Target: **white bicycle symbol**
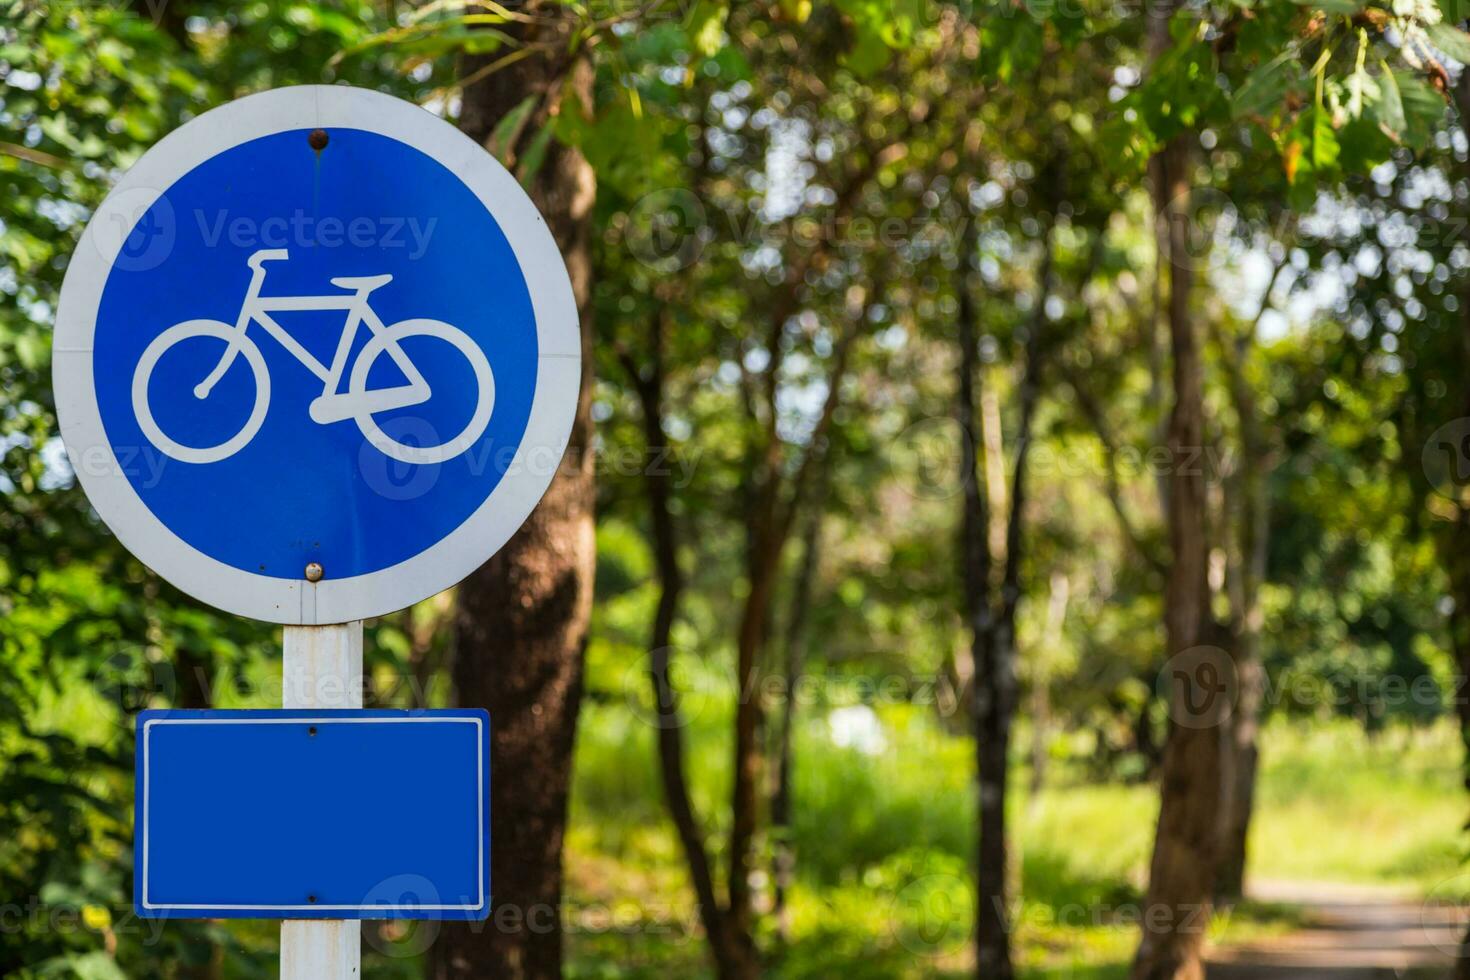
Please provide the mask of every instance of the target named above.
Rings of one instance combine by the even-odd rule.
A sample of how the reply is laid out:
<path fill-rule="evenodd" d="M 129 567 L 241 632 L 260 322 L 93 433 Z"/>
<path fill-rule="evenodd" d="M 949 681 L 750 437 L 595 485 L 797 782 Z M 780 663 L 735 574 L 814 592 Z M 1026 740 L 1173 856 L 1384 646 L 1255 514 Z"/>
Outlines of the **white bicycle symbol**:
<path fill-rule="evenodd" d="M 331 278 L 330 283 L 353 293 L 318 296 L 261 296 L 266 261 L 288 260 L 288 249 L 268 249 L 255 251 L 246 262 L 254 271 L 235 326 L 211 319 L 188 320 L 169 327 L 148 345 L 136 366 L 132 387 L 132 404 L 142 432 L 162 453 L 184 462 L 209 463 L 227 459 L 248 444 L 263 424 L 270 402 L 270 378 L 262 352 L 246 331 L 252 321 L 260 324 L 292 355 L 324 382 L 323 392 L 310 403 L 310 418 L 322 426 L 352 418 L 370 443 L 387 456 L 411 464 L 441 463 L 465 451 L 481 436 L 492 414 L 495 390 L 492 372 L 485 354 L 462 330 L 442 321 L 417 317 L 386 326 L 368 304 L 369 293 L 393 280 L 391 275 Z M 149 380 L 163 354 L 181 341 L 210 336 L 227 344 L 218 364 L 192 389 L 196 398 L 203 401 L 239 355 L 243 355 L 254 376 L 256 401 L 241 431 L 213 447 L 187 447 L 168 437 L 157 424 L 148 402 Z M 401 340 L 420 336 L 437 338 L 452 345 L 470 362 L 478 388 L 476 407 L 466 427 L 456 437 L 434 446 L 410 446 L 387 435 L 373 418 L 375 414 L 425 402 L 433 395 L 429 385 L 401 347 Z M 335 311 L 348 314 L 330 367 L 318 360 L 268 314 L 279 311 Z M 372 365 L 385 350 L 409 382 L 395 387 L 367 390 L 366 383 Z M 347 364 L 359 322 L 367 325 L 372 335 L 347 371 Z M 347 391 L 338 391 L 344 372 L 349 376 Z"/>

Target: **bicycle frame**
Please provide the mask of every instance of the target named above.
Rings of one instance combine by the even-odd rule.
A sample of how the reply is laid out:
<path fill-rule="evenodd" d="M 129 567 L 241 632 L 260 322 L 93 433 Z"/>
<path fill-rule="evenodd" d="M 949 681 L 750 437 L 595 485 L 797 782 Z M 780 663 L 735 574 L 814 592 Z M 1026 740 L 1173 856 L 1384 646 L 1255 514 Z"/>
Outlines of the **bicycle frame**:
<path fill-rule="evenodd" d="M 386 344 L 386 351 L 408 379 L 407 385 L 361 392 L 338 391 L 360 323 L 365 324 L 374 335 L 387 329 L 367 300 L 370 292 L 390 280 L 390 276 L 334 278 L 332 282 L 355 291 L 344 294 L 309 296 L 261 296 L 266 261 L 288 259 L 287 249 L 257 250 L 247 261 L 253 274 L 235 324 L 233 337 L 215 368 L 195 389 L 195 395 L 202 400 L 223 376 L 239 352 L 250 322 L 259 323 L 278 343 L 324 383 L 322 394 L 313 400 L 308 413 L 319 425 L 345 420 L 364 413 L 368 414 L 423 403 L 432 395 L 429 386 L 397 342 Z M 330 366 L 322 363 L 271 316 L 270 312 L 301 312 L 305 311 L 340 311 L 348 314 Z"/>

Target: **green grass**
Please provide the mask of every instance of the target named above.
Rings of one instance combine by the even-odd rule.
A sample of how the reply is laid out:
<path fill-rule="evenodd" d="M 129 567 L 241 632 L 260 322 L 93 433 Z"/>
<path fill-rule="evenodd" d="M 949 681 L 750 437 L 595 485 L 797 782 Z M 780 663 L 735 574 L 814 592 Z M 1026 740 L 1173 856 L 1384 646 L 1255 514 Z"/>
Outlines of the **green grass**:
<path fill-rule="evenodd" d="M 946 732 L 924 709 L 896 707 L 881 713 L 885 748 L 873 756 L 835 745 L 823 718 L 809 717 L 798 737 L 795 840 L 799 878 L 791 898 L 791 943 L 780 949 L 764 916 L 763 946 L 778 951 L 770 974 L 788 979 L 840 975 L 847 979 L 963 976 L 970 967 L 972 794 L 969 740 Z M 1450 725 L 1367 737 L 1354 724 L 1334 722 L 1267 726 L 1249 871 L 1254 878 L 1389 884 L 1426 890 L 1460 873 L 1461 825 L 1469 807 L 1460 788 L 1458 735 Z M 679 848 L 664 813 L 654 757 L 654 731 L 619 702 L 589 705 L 581 727 L 567 864 L 571 895 L 571 975 L 578 977 L 708 976 L 704 951 Z M 1144 885 L 1158 803 L 1154 786 L 1080 784 L 1065 765 L 1035 802 L 1024 799 L 1025 772 L 1018 772 L 1012 822 L 1020 898 L 1014 907 L 1017 958 L 1028 980 L 1123 977 L 1137 938 L 1134 910 Z M 728 719 L 719 690 L 708 690 L 687 733 L 692 788 L 718 869 L 723 869 L 728 800 Z M 1291 906 L 1244 903 L 1218 918 L 1211 933 L 1218 943 L 1289 931 L 1300 922 Z"/>
<path fill-rule="evenodd" d="M 1462 790 L 1458 734 L 1449 723 L 1423 730 L 1397 729 L 1370 739 L 1353 725 L 1339 724 L 1309 726 L 1274 726 L 1267 731 L 1257 810 L 1250 842 L 1250 872 L 1258 877 L 1394 885 L 1428 890 L 1444 879 L 1458 875 L 1466 841 L 1460 832 L 1470 808 Z"/>

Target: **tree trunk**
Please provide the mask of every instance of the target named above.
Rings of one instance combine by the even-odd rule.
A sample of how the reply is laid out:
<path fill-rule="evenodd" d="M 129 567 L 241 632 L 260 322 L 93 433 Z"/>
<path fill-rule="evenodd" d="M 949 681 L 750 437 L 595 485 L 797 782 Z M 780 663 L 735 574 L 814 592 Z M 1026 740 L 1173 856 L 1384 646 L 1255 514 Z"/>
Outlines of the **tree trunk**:
<path fill-rule="evenodd" d="M 1463 780 L 1466 790 L 1470 792 L 1470 512 L 1462 507 L 1453 531 L 1442 536 L 1440 554 L 1449 574 L 1455 607 L 1449 618 L 1453 652 L 1456 658 L 1457 672 L 1454 696 L 1462 740 L 1466 749 Z M 1467 928 L 1456 957 L 1453 972 L 1454 980 L 1470 980 L 1470 928 Z M 1470 312 L 1467 312 L 1465 329 L 1466 363 L 1470 365 Z M 1470 289 L 1466 289 L 1465 298 L 1470 301 Z"/>
<path fill-rule="evenodd" d="M 1013 704 L 1006 689 L 1014 686 L 1000 678 L 1013 658 L 1007 641 L 988 608 L 979 617 L 975 646 L 976 682 L 974 686 L 975 736 L 979 779 L 977 889 L 980 906 L 976 929 L 977 977 L 983 980 L 1010 980 L 1015 976 L 1010 953 L 1007 878 L 1006 812 L 1008 762 Z"/>
<path fill-rule="evenodd" d="M 1032 725 L 1031 769 L 1027 808 L 1035 806 L 1045 785 L 1049 759 L 1049 739 L 1051 728 L 1051 710 L 1049 692 L 1049 670 L 1034 657 L 1035 665 L 1028 702 Z M 1061 643 L 1070 595 L 1070 581 L 1062 571 L 1054 571 L 1051 576 L 1044 639 L 1045 650 L 1050 657 Z"/>
<path fill-rule="evenodd" d="M 1457 666 L 1457 680 L 1454 694 L 1463 743 L 1466 747 L 1464 781 L 1466 789 L 1470 792 L 1470 510 L 1463 496 L 1459 501 L 1458 519 L 1450 533 L 1441 536 L 1440 554 L 1450 580 L 1454 604 L 1450 619 L 1451 638 Z M 1462 333 L 1461 338 L 1462 378 L 1470 371 L 1470 280 L 1466 280 L 1460 289 Z M 1461 73 L 1454 95 L 1461 129 L 1470 138 L 1470 70 Z M 1470 929 L 1467 929 L 1455 962 L 1454 977 L 1458 980 L 1470 980 Z M 1463 414 L 1470 417 L 1470 383 L 1466 383 Z"/>
<path fill-rule="evenodd" d="M 1451 646 L 1457 666 L 1453 698 L 1465 751 L 1463 785 L 1470 792 L 1470 508 L 1461 496 L 1455 523 L 1440 533 L 1437 541 L 1440 560 L 1449 581 L 1453 604 L 1449 619 Z M 1455 980 L 1470 980 L 1470 930 L 1466 931 L 1452 972 Z M 1470 307 L 1465 307 L 1462 316 L 1462 363 L 1470 370 Z M 1470 386 L 1467 386 L 1463 411 L 1470 416 Z M 1462 300 L 1470 303 L 1470 283 L 1461 289 Z M 1470 87 L 1470 77 L 1462 79 L 1459 91 L 1463 93 Z"/>
<path fill-rule="evenodd" d="M 748 483 L 745 570 L 748 591 L 743 605 L 737 635 L 735 741 L 733 754 L 728 879 L 728 923 L 731 937 L 741 937 L 742 976 L 755 977 L 759 971 L 753 938 L 754 924 L 751 883 L 763 766 L 761 739 L 764 715 L 759 674 L 784 539 L 779 528 L 782 446 L 775 428 L 775 393 L 780 382 L 770 366 L 765 387 L 770 418 L 766 425 L 766 443 L 760 450 L 754 478 Z M 787 315 L 784 306 L 773 315 L 773 333 L 776 337 Z"/>
<path fill-rule="evenodd" d="M 742 964 L 741 977 L 755 977 L 759 973 L 753 941 L 754 915 L 751 881 L 754 842 L 758 821 L 758 790 L 762 784 L 763 760 L 760 743 L 765 711 L 761 699 L 760 659 L 764 648 L 781 549 L 772 539 L 771 521 L 756 528 L 747 565 L 749 590 L 744 607 L 737 642 L 737 680 L 739 685 L 736 715 L 729 877 L 729 918 L 731 934 L 745 944 L 739 953 Z"/>
<path fill-rule="evenodd" d="M 960 478 L 962 491 L 961 534 L 961 571 L 966 617 L 971 630 L 971 720 L 976 746 L 979 801 L 976 870 L 976 959 L 979 978 L 1012 976 L 1004 903 L 1005 857 L 1003 837 L 997 840 L 993 806 L 987 807 L 987 777 L 992 777 L 996 762 L 990 751 L 993 695 L 986 695 L 993 677 L 990 584 L 992 556 L 988 536 L 988 513 L 985 470 L 981 467 L 977 386 L 979 317 L 967 275 L 968 263 L 962 263 L 956 278 L 959 359 L 956 410 L 962 442 Z M 1000 898 L 999 908 L 992 899 Z"/>
<path fill-rule="evenodd" d="M 651 467 L 643 474 L 649 499 L 655 563 L 661 588 L 649 639 L 650 678 L 656 703 L 658 750 L 664 797 L 686 858 L 715 972 L 722 980 L 740 976 L 740 948 L 731 944 L 724 911 L 716 895 L 710 859 L 691 800 L 685 773 L 683 736 L 684 722 L 670 672 L 672 657 L 671 634 L 684 581 L 678 561 L 678 536 L 671 506 L 671 474 L 665 467 Z M 663 353 L 664 327 L 661 319 L 654 323 L 650 367 L 645 376 L 630 357 L 623 361 L 639 395 L 646 446 L 651 455 L 664 447 L 663 416 L 665 373 Z"/>
<path fill-rule="evenodd" d="M 175 675 L 175 705 L 182 709 L 205 709 L 213 707 L 213 682 L 210 675 L 209 662 L 199 656 L 185 644 L 181 644 L 175 651 L 174 665 Z"/>
<path fill-rule="evenodd" d="M 1243 897 L 1249 832 L 1259 760 L 1258 738 L 1265 690 L 1265 676 L 1259 649 L 1264 614 L 1259 593 L 1266 576 L 1270 525 L 1270 479 L 1277 455 L 1259 415 L 1256 399 L 1246 372 L 1262 316 L 1270 308 L 1272 292 L 1285 265 L 1283 261 L 1270 278 L 1253 321 L 1232 340 L 1217 325 L 1217 339 L 1226 370 L 1238 428 L 1240 453 L 1239 469 L 1224 484 L 1227 494 L 1227 523 L 1233 513 L 1234 533 L 1230 536 L 1228 588 L 1231 611 L 1230 644 L 1239 696 L 1228 722 L 1222 769 L 1221 836 L 1215 897 L 1227 901 Z"/>
<path fill-rule="evenodd" d="M 982 894 L 992 907 L 977 925 L 977 973 L 989 980 L 1009 980 L 1015 975 L 1010 952 L 1008 851 L 1006 811 L 1009 783 L 1009 755 L 1019 691 L 1015 621 L 1021 593 L 1020 570 L 1024 555 L 1023 539 L 1029 456 L 1033 441 L 1032 428 L 1040 391 L 1046 301 L 1052 286 L 1054 259 L 1051 216 L 1047 217 L 1042 230 L 1042 251 L 1035 311 L 1025 343 L 1025 356 L 1019 388 L 1020 412 L 1006 526 L 1004 568 L 992 634 L 982 647 L 990 658 L 983 672 L 977 662 L 977 692 L 985 688 L 983 709 L 977 713 L 977 731 L 984 731 L 979 747 Z"/>
<path fill-rule="evenodd" d="M 1238 696 L 1226 726 L 1229 740 L 1224 750 L 1230 761 L 1223 769 L 1220 852 L 1215 893 L 1218 898 L 1232 900 L 1243 896 L 1249 832 L 1259 760 L 1258 737 L 1264 698 L 1265 678 L 1259 646 L 1263 617 L 1260 590 L 1265 577 L 1269 529 L 1269 473 L 1271 465 L 1255 416 L 1255 406 L 1243 376 L 1244 359 L 1236 359 L 1235 400 L 1242 435 L 1240 484 L 1242 497 L 1238 517 L 1238 566 L 1232 577 L 1232 605 L 1231 644 Z"/>
<path fill-rule="evenodd" d="M 1228 783 L 1222 787 L 1223 800 L 1220 852 L 1215 891 L 1217 898 L 1223 901 L 1237 900 L 1244 895 L 1244 880 L 1248 854 L 1248 836 L 1254 804 L 1254 792 L 1259 764 L 1259 751 L 1256 739 L 1260 720 L 1238 713 L 1231 719 L 1230 728 L 1232 762 L 1229 768 Z M 1241 700 L 1245 698 L 1245 683 L 1242 677 L 1245 660 L 1238 656 L 1236 662 L 1237 678 L 1241 685 Z M 1260 674 L 1260 661 L 1254 661 L 1254 673 Z"/>
<path fill-rule="evenodd" d="M 1470 792 L 1470 512 L 1462 503 L 1454 527 L 1440 535 L 1439 552 L 1450 581 L 1454 606 L 1449 618 L 1452 649 L 1456 659 L 1457 675 L 1453 696 L 1462 738 L 1466 751 L 1464 766 L 1464 787 Z M 1455 980 L 1470 980 L 1470 929 L 1466 929 L 1452 973 Z M 1470 366 L 1470 307 L 1464 318 L 1465 363 Z M 1470 301 L 1470 287 L 1461 292 L 1465 300 Z M 1467 394 L 1466 412 L 1470 415 L 1470 394 Z"/>
<path fill-rule="evenodd" d="M 1018 692 L 1014 622 L 1019 599 L 1028 459 L 1032 441 L 1031 428 L 1039 393 L 1039 374 L 1046 303 L 1053 276 L 1052 220 L 1049 214 L 1041 233 L 1042 247 L 1035 311 L 1026 336 L 1023 372 L 1019 385 L 1021 403 L 1013 472 L 1004 531 L 1004 556 L 999 595 L 995 597 L 990 578 L 996 561 L 987 495 L 990 474 L 997 471 L 993 460 L 983 459 L 977 431 L 978 312 L 962 265 L 957 281 L 959 357 L 956 412 L 962 430 L 961 477 L 962 484 L 961 551 L 966 614 L 972 629 L 972 664 L 971 708 L 977 767 L 976 918 L 976 969 L 979 980 L 1012 980 L 1015 974 L 1011 957 L 1006 816 L 1010 745 Z"/>
<path fill-rule="evenodd" d="M 1206 614 L 1206 490 L 1202 465 L 1203 435 L 1202 363 L 1198 333 L 1190 309 L 1191 277 L 1186 205 L 1190 189 L 1188 142 L 1181 135 L 1161 150 L 1154 192 L 1156 215 L 1169 224 L 1169 324 L 1173 362 L 1172 378 L 1174 401 L 1169 422 L 1169 445 L 1172 459 L 1166 512 L 1171 551 L 1171 568 L 1166 582 L 1164 615 L 1169 675 L 1170 726 L 1160 773 L 1161 803 L 1143 919 L 1143 936 L 1130 974 L 1136 980 L 1198 980 L 1204 976 L 1202 951 L 1211 910 L 1219 830 L 1221 729 L 1225 699 L 1209 694 L 1201 707 L 1196 687 L 1208 653 L 1199 648 Z"/>
<path fill-rule="evenodd" d="M 785 478 L 787 448 L 777 428 L 777 395 L 779 387 L 779 359 L 773 356 L 765 372 L 766 419 L 759 471 L 749 494 L 745 571 L 748 587 L 737 636 L 737 697 L 730 842 L 728 929 L 734 946 L 741 946 L 742 977 L 756 977 L 761 966 L 754 940 L 754 913 L 751 881 L 764 761 L 761 742 L 764 719 L 760 672 L 782 557 L 796 519 L 802 511 L 814 467 L 822 464 L 827 441 L 840 398 L 852 348 L 870 311 L 865 290 L 849 291 L 846 330 L 837 342 L 828 373 L 826 397 L 806 449 L 792 476 Z M 790 312 L 782 305 L 771 316 L 772 339 L 767 350 L 780 351 L 780 331 Z M 792 310 L 796 309 L 794 294 L 788 294 Z M 882 289 L 873 289 L 873 297 L 881 297 Z"/>
<path fill-rule="evenodd" d="M 771 822 L 773 846 L 772 873 L 774 884 L 773 909 L 779 941 L 784 945 L 790 938 L 790 917 L 786 899 L 795 875 L 795 854 L 791 835 L 793 744 L 797 710 L 797 690 L 800 685 L 804 667 L 806 624 L 821 540 L 822 514 L 816 513 L 808 522 L 803 538 L 803 553 L 785 632 L 784 651 L 784 695 L 776 753 L 775 784 L 771 804 Z"/>
<path fill-rule="evenodd" d="M 454 680 L 460 705 L 488 708 L 491 716 L 491 865 L 495 911 L 490 925 L 446 926 L 437 954 L 437 976 L 442 980 L 559 978 L 562 971 L 562 848 L 595 560 L 593 459 L 589 449 L 591 433 L 590 214 L 595 192 L 594 172 L 578 151 L 553 143 L 529 188 L 567 263 L 582 319 L 582 384 L 566 458 L 536 510 L 502 550 L 464 582 L 459 593 Z M 484 146 L 501 117 L 533 93 L 542 99 L 525 134 L 534 134 L 556 110 L 576 111 L 554 104 L 568 89 L 589 105 L 592 75 L 586 63 L 557 64 L 546 58 L 525 58 L 465 88 L 460 127 Z M 571 30 L 572 16 L 556 21 L 558 8 L 548 6 L 526 36 Z M 486 65 L 487 57 L 463 58 L 461 76 Z M 515 145 L 500 149 L 503 158 L 514 160 Z"/>

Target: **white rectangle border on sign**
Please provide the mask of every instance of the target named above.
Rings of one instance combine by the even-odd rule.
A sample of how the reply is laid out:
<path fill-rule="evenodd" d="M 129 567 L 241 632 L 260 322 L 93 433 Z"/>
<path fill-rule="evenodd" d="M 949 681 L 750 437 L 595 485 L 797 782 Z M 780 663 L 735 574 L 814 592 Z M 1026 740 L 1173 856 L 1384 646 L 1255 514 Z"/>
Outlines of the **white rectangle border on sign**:
<path fill-rule="evenodd" d="M 178 918 L 400 918 L 474 920 L 486 917 L 489 911 L 487 845 L 489 834 L 487 806 L 487 737 L 488 717 L 483 710 L 266 709 L 258 710 L 147 710 L 138 716 L 135 797 L 135 904 L 137 913 L 145 917 Z M 473 904 L 369 905 L 311 904 L 260 904 L 240 905 L 153 903 L 148 898 L 149 875 L 151 782 L 150 751 L 151 733 L 155 727 L 173 725 L 385 724 L 469 724 L 475 728 L 477 832 L 477 898 Z"/>

